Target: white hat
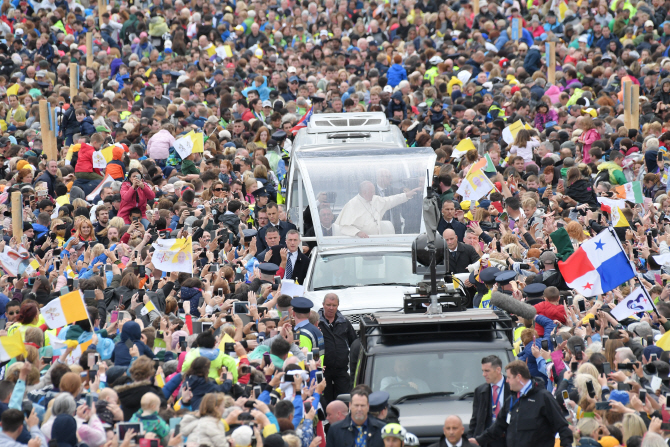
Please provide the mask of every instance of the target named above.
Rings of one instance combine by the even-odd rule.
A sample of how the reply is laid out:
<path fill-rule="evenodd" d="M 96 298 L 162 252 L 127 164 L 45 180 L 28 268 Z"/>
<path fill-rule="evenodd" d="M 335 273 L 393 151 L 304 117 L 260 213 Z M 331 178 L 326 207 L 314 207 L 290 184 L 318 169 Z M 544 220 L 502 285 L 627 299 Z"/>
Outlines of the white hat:
<path fill-rule="evenodd" d="M 294 67 L 292 66 L 287 69 L 287 73 L 296 73 L 297 71 L 298 70 Z"/>
<path fill-rule="evenodd" d="M 654 27 L 654 22 L 650 20 L 648 20 L 644 23 L 644 27 L 648 27 L 649 26 Z"/>
<path fill-rule="evenodd" d="M 436 65 L 442 63 L 443 61 L 443 60 L 440 56 L 434 55 L 429 61 L 432 65 Z"/>
<path fill-rule="evenodd" d="M 219 135 L 219 138 L 222 139 L 224 138 L 229 140 L 231 139 L 231 135 L 229 131 L 224 129 L 225 130 L 220 131 L 218 135 Z"/>
<path fill-rule="evenodd" d="M 583 43 L 587 43 L 588 41 L 588 37 L 585 35 L 583 35 L 579 37 L 578 41 Z"/>
<path fill-rule="evenodd" d="M 251 18 L 255 18 L 256 16 L 256 12 L 252 10 L 250 11 L 248 11 L 247 16 Z"/>
<path fill-rule="evenodd" d="M 383 89 L 383 91 L 389 93 L 393 93 L 393 89 L 390 85 L 386 85 Z"/>

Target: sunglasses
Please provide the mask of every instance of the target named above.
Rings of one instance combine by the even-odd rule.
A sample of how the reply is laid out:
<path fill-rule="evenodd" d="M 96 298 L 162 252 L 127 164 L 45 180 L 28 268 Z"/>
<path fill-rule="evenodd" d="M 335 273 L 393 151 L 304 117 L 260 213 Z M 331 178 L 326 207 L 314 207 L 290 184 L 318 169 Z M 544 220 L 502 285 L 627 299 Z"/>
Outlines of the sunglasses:
<path fill-rule="evenodd" d="M 215 192 L 219 192 L 223 191 L 223 188 L 218 188 L 214 189 Z"/>
<path fill-rule="evenodd" d="M 11 312 L 8 311 L 7 314 L 7 315 L 11 316 L 20 314 L 19 313 L 19 311 Z"/>

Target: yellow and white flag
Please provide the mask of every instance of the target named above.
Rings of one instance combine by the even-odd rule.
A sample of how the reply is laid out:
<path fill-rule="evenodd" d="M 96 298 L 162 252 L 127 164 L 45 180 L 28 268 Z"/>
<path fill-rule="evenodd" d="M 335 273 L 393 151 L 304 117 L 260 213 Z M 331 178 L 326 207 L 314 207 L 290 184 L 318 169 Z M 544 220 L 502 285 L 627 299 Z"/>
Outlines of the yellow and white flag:
<path fill-rule="evenodd" d="M 69 365 L 78 365 L 80 359 L 83 354 L 88 348 L 92 343 L 92 339 L 78 345 L 70 354 L 66 359 L 66 363 Z"/>
<path fill-rule="evenodd" d="M 630 227 L 630 225 L 623 213 L 619 207 L 613 207 L 611 211 L 612 223 L 614 227 Z"/>
<path fill-rule="evenodd" d="M 54 329 L 63 327 L 74 322 L 88 319 L 88 315 L 82 295 L 79 290 L 75 290 L 52 301 L 42 308 L 41 311 L 46 323 L 50 329 Z"/>
<path fill-rule="evenodd" d="M 193 273 L 193 259 L 192 240 L 190 235 L 186 238 L 178 239 L 159 239 L 152 244 L 155 249 L 152 258 L 152 263 L 158 269 L 165 272 L 178 272 Z"/>
<path fill-rule="evenodd" d="M 193 130 L 186 134 L 186 137 L 189 137 L 193 143 L 192 152 L 195 153 L 204 153 L 204 134 L 201 132 L 197 132 L 193 131 Z"/>
<path fill-rule="evenodd" d="M 457 146 L 453 148 L 452 157 L 458 159 L 470 150 L 476 148 L 474 144 L 470 138 L 465 138 L 459 142 Z"/>
<path fill-rule="evenodd" d="M 468 173 L 461 183 L 457 192 L 457 194 L 461 195 L 464 201 L 469 201 L 474 202 L 487 195 L 494 187 L 494 186 L 486 175 L 483 170 L 487 163 L 485 158 L 482 158 L 470 168 Z"/>
<path fill-rule="evenodd" d="M 20 355 L 27 355 L 27 351 L 23 342 L 20 331 L 14 331 L 12 335 L 0 337 L 0 362 L 6 362 Z"/>
<path fill-rule="evenodd" d="M 141 315 L 146 315 L 150 313 L 151 311 L 156 310 L 157 310 L 150 298 L 149 301 L 146 303 L 141 311 Z"/>

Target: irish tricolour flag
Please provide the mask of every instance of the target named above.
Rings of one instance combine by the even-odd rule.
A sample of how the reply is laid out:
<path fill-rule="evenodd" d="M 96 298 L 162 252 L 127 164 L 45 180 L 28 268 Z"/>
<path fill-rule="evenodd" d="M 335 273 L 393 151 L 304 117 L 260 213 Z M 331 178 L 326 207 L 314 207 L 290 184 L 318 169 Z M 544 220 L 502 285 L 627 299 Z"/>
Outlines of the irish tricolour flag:
<path fill-rule="evenodd" d="M 615 190 L 619 197 L 634 203 L 644 203 L 644 197 L 641 182 L 639 181 L 634 181 L 625 184 L 621 186 L 617 186 Z"/>
<path fill-rule="evenodd" d="M 634 277 L 635 273 L 617 238 L 612 229 L 608 228 L 596 236 L 583 243 L 565 262 L 559 261 L 558 265 L 560 271 L 569 287 L 575 289 L 577 293 L 590 297 L 605 293 Z"/>

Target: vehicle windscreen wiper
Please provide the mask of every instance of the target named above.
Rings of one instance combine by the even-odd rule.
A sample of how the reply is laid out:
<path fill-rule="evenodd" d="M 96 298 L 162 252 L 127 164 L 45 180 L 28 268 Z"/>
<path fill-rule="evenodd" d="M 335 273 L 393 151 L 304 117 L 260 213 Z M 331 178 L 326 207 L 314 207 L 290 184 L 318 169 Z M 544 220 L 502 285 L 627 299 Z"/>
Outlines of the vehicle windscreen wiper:
<path fill-rule="evenodd" d="M 377 283 L 365 284 L 365 286 L 415 286 L 415 285 L 408 283 L 407 283 L 388 282 L 384 283 Z"/>
<path fill-rule="evenodd" d="M 417 400 L 432 397 L 440 397 L 449 396 L 454 394 L 454 392 L 446 391 L 448 392 L 436 392 L 424 393 L 409 395 L 404 396 L 394 402 L 394 406 L 410 400 Z"/>
<path fill-rule="evenodd" d="M 315 291 L 333 289 L 345 289 L 351 287 L 356 287 L 353 285 L 331 285 L 329 286 L 315 287 L 313 290 Z"/>

